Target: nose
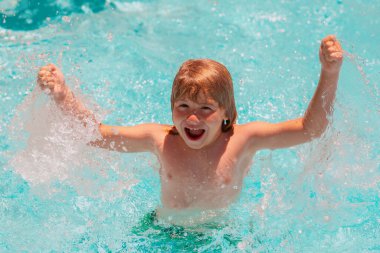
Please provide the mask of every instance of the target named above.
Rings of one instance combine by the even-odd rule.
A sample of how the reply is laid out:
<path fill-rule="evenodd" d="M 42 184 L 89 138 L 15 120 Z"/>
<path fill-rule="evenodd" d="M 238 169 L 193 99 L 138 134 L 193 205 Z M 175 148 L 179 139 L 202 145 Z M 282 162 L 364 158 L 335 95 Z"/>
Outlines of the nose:
<path fill-rule="evenodd" d="M 199 123 L 199 119 L 195 112 L 191 113 L 187 118 L 187 121 L 190 123 Z"/>

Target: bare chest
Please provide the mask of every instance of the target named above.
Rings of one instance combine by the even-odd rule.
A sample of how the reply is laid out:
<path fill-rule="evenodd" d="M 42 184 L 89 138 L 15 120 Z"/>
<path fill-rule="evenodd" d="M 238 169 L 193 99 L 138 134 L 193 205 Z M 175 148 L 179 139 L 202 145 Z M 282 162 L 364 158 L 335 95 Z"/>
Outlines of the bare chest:
<path fill-rule="evenodd" d="M 162 163 L 161 176 L 169 182 L 176 183 L 180 183 L 183 185 L 195 185 L 199 187 L 205 186 L 207 188 L 230 184 L 238 178 L 239 174 L 238 161 L 224 156 L 219 158 L 197 155 L 179 154 L 175 156 L 166 157 Z"/>
<path fill-rule="evenodd" d="M 240 158 L 238 153 L 228 150 L 210 150 L 207 152 L 197 151 L 191 152 L 174 147 L 167 149 L 160 159 L 162 167 L 160 171 L 163 203 L 172 207 L 180 208 L 193 207 L 220 207 L 234 200 L 241 190 L 242 181 L 245 173 L 249 166 L 249 161 Z"/>

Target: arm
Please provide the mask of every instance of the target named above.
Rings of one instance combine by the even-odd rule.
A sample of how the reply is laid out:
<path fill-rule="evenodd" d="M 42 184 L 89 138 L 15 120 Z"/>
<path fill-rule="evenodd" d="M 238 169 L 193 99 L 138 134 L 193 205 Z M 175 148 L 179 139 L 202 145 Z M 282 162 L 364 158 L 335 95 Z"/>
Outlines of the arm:
<path fill-rule="evenodd" d="M 330 35 L 322 40 L 319 55 L 322 67 L 321 70 L 320 78 L 317 89 L 308 107 L 303 119 L 304 127 L 309 135 L 312 137 L 319 137 L 325 130 L 328 124 L 328 116 L 332 113 L 339 76 L 340 68 L 342 64 L 343 56 L 343 52 L 339 42 L 336 40 L 335 36 Z"/>
<path fill-rule="evenodd" d="M 111 126 L 102 124 L 97 121 L 94 114 L 84 106 L 82 102 L 74 96 L 73 92 L 70 89 L 65 83 L 63 74 L 55 65 L 50 64 L 41 68 L 38 74 L 37 82 L 43 90 L 48 90 L 49 93 L 53 98 L 58 107 L 65 113 L 73 116 L 80 120 L 86 128 L 88 124 L 98 126 L 99 132 L 102 138 L 88 143 L 93 146 L 104 148 L 121 152 L 142 152 L 147 151 L 154 152 L 159 138 L 166 133 L 166 127 L 158 124 L 145 124 L 128 127 Z"/>
<path fill-rule="evenodd" d="M 99 126 L 99 131 L 101 135 L 101 138 L 94 141 L 89 144 L 96 147 L 104 148 L 115 151 L 124 152 L 149 152 L 156 153 L 156 147 L 159 146 L 159 140 L 168 132 L 169 128 L 163 125 L 157 124 L 142 124 L 134 126 L 113 126 L 101 124 Z"/>
<path fill-rule="evenodd" d="M 74 116 L 82 122 L 85 127 L 90 122 L 93 124 L 98 124 L 93 113 L 86 108 L 85 107 L 80 100 L 78 100 L 70 89 L 65 83 L 63 74 L 58 67 L 53 64 L 48 64 L 40 69 L 37 78 L 37 82 L 42 90 L 47 90 L 52 97 L 59 108 L 65 113 Z"/>
<path fill-rule="evenodd" d="M 321 64 L 321 71 L 319 83 L 312 99 L 303 117 L 288 121 L 274 124 L 259 122 L 247 124 L 250 130 L 252 142 L 256 149 L 268 148 L 272 149 L 288 147 L 310 141 L 314 138 L 321 136 L 328 124 L 329 115 L 332 113 L 336 90 L 343 58 L 343 51 L 339 43 L 334 36 L 330 35 L 322 40 L 319 52 L 319 56 Z"/>

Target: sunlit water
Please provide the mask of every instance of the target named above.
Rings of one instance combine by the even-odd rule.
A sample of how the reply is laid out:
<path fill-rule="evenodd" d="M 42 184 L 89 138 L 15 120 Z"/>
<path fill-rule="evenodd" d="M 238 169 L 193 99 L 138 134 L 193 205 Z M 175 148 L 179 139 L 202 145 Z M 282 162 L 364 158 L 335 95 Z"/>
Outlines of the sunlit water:
<path fill-rule="evenodd" d="M 176 1 L 26 1 L 6 0 L 0 2 L 0 72 L 0 252 L 145 252 L 192 251 L 199 252 L 380 252 L 380 246 L 379 89 L 380 65 L 379 1 L 314 1 L 312 5 L 302 1 L 197 1 L 180 4 Z M 320 67 L 318 57 L 319 40 L 328 34 L 336 34 L 346 51 L 331 126 L 321 139 L 294 148 L 259 152 L 244 185 L 240 199 L 231 207 L 227 216 L 230 224 L 217 227 L 202 227 L 200 232 L 162 224 L 141 231 L 141 223 L 160 203 L 158 161 L 150 154 L 119 154 L 86 146 L 95 133 L 62 114 L 45 94 L 35 88 L 35 77 L 39 67 L 50 62 L 57 63 L 63 70 L 69 85 L 104 122 L 117 125 L 130 125 L 145 122 L 172 123 L 169 100 L 172 80 L 180 64 L 188 58 L 212 58 L 225 64 L 233 76 L 240 123 L 258 120 L 276 122 L 301 116 L 316 87 Z"/>

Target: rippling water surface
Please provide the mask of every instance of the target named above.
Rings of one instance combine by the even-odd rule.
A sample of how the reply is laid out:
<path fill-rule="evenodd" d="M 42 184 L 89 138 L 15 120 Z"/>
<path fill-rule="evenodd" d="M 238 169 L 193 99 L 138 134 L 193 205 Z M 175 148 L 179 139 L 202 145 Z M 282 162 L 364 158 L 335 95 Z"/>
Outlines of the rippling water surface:
<path fill-rule="evenodd" d="M 171 251 L 234 252 L 380 252 L 380 242 L 379 93 L 380 67 L 379 1 L 282 1 L 169 1 L 125 1 L 97 0 L 47 1 L 5 0 L 0 3 L 0 252 L 167 252 Z M 50 62 L 56 63 L 63 69 L 69 85 L 101 119 L 110 124 L 128 125 L 146 122 L 171 123 L 170 102 L 171 83 L 180 64 L 188 58 L 211 58 L 226 64 L 233 77 L 240 123 L 256 120 L 275 122 L 300 116 L 304 112 L 317 84 L 320 67 L 318 57 L 319 40 L 328 34 L 337 34 L 346 52 L 331 126 L 321 139 L 295 148 L 257 153 L 238 202 L 229 210 L 230 225 L 217 228 L 203 228 L 202 232 L 164 226 L 143 230 L 141 224 L 160 203 L 158 163 L 150 154 L 119 154 L 87 147 L 85 143 L 93 136 L 59 111 L 46 95 L 35 89 L 35 77 L 39 67 Z"/>

